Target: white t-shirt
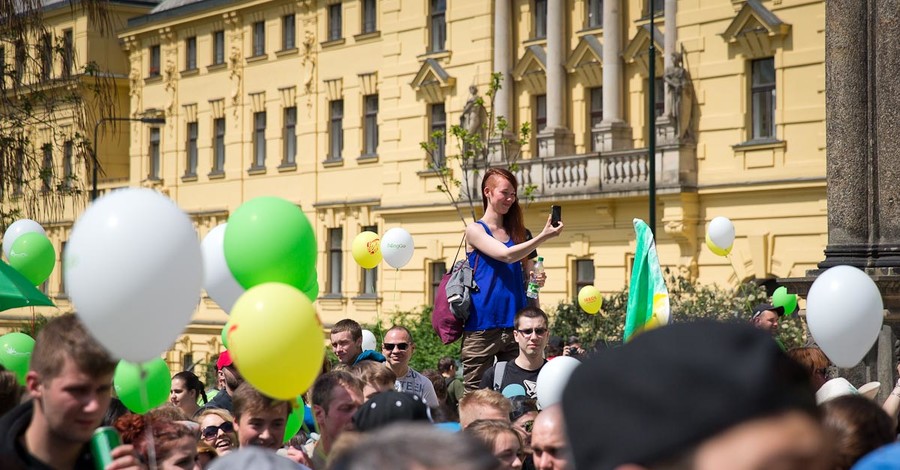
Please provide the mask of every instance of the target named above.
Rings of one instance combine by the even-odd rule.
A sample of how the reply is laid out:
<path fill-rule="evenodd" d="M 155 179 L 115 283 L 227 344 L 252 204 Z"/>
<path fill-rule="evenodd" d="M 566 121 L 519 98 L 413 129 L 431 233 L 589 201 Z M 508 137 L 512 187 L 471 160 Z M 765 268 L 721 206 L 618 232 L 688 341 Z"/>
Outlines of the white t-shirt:
<path fill-rule="evenodd" d="M 430 408 L 435 408 L 439 407 L 438 401 L 431 381 L 427 377 L 408 367 L 408 372 L 405 377 L 398 378 L 395 383 L 395 390 L 402 392 L 411 393 L 422 398 Z"/>

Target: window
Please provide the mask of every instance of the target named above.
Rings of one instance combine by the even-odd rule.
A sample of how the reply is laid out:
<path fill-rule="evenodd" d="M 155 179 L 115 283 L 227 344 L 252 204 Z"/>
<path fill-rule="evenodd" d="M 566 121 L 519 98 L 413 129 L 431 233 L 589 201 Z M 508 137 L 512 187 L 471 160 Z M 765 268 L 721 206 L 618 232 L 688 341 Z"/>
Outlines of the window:
<path fill-rule="evenodd" d="M 533 17 L 534 23 L 534 38 L 545 38 L 547 35 L 547 0 L 534 0 L 534 13 Z"/>
<path fill-rule="evenodd" d="M 152 77 L 156 77 L 160 75 L 160 65 L 161 61 L 160 50 L 160 45 L 155 45 L 150 47 L 150 52 L 149 65 L 148 76 Z"/>
<path fill-rule="evenodd" d="M 73 33 L 72 29 L 67 29 L 63 31 L 62 60 L 62 77 L 69 77 L 74 69 L 74 48 Z"/>
<path fill-rule="evenodd" d="M 296 160 L 297 146 L 296 126 L 297 122 L 297 107 L 285 107 L 283 114 L 283 133 L 282 137 L 283 143 L 283 164 L 294 164 Z"/>
<path fill-rule="evenodd" d="M 430 135 L 435 146 L 432 157 L 432 163 L 435 169 L 442 168 L 446 165 L 446 118 L 445 107 L 443 103 L 431 105 L 430 116 Z"/>
<path fill-rule="evenodd" d="M 371 269 L 362 269 L 360 294 L 364 295 L 375 296 L 377 293 L 377 276 L 378 268 L 377 266 Z M 363 226 L 361 231 L 369 231 L 374 233 L 378 233 L 378 226 Z"/>
<path fill-rule="evenodd" d="M 182 370 L 187 371 L 191 371 L 195 365 L 192 353 L 184 353 L 182 360 Z"/>
<path fill-rule="evenodd" d="M 433 303 L 435 296 L 435 294 L 439 288 L 443 275 L 448 271 L 445 263 L 441 261 L 437 262 L 433 262 L 429 263 L 429 283 L 428 302 Z"/>
<path fill-rule="evenodd" d="M 375 32 L 377 29 L 377 23 L 376 19 L 377 11 L 377 4 L 376 0 L 363 0 L 362 5 L 362 23 L 361 32 L 365 34 Z"/>
<path fill-rule="evenodd" d="M 7 74 L 6 71 L 6 56 L 4 47 L 0 46 L 0 83 L 4 80 Z"/>
<path fill-rule="evenodd" d="M 150 128 L 149 149 L 150 166 L 149 171 L 149 179 L 154 180 L 159 180 L 160 178 L 161 163 L 160 158 L 160 128 L 156 127 Z"/>
<path fill-rule="evenodd" d="M 52 59 L 53 55 L 53 51 L 52 36 L 48 33 L 42 35 L 40 46 L 40 78 L 42 81 L 46 81 L 50 79 L 52 74 L 52 67 L 53 63 Z"/>
<path fill-rule="evenodd" d="M 191 177 L 197 175 L 198 157 L 198 122 L 188 122 L 187 127 L 186 158 L 187 158 L 186 165 L 185 176 Z"/>
<path fill-rule="evenodd" d="M 655 115 L 657 118 L 663 116 L 665 105 L 665 84 L 663 78 L 657 78 L 654 82 L 654 105 Z M 644 88 L 649 91 L 649 78 Z M 644 113 L 646 113 L 645 109 Z"/>
<path fill-rule="evenodd" d="M 296 48 L 295 22 L 295 15 L 293 14 L 282 16 L 282 50 L 288 50 Z"/>
<path fill-rule="evenodd" d="M 665 0 L 646 0 L 644 7 L 645 8 L 644 15 L 649 17 L 650 13 L 651 5 L 652 4 L 654 11 L 654 15 L 662 15 L 664 11 Z"/>
<path fill-rule="evenodd" d="M 253 56 L 260 56 L 265 55 L 265 25 L 263 21 L 260 21 L 253 24 Z"/>
<path fill-rule="evenodd" d="M 63 151 L 64 149 L 62 165 L 63 163 L 63 176 L 62 187 L 66 189 L 70 188 L 74 177 L 73 173 L 74 141 L 69 140 L 64 143 Z"/>
<path fill-rule="evenodd" d="M 15 149 L 15 154 L 14 167 L 16 172 L 14 181 L 13 190 L 13 195 L 22 195 L 25 181 L 24 179 L 25 175 L 25 150 L 20 146 Z"/>
<path fill-rule="evenodd" d="M 583 287 L 594 284 L 595 276 L 595 271 L 592 259 L 579 259 L 574 261 L 574 292 L 577 294 Z"/>
<path fill-rule="evenodd" d="M 266 124 L 266 111 L 254 113 L 254 122 L 253 145 L 254 152 L 253 153 L 254 158 L 252 168 L 256 169 L 265 167 L 266 149 L 266 140 L 265 136 Z"/>
<path fill-rule="evenodd" d="M 65 275 L 58 276 L 60 280 L 59 287 L 58 296 L 62 297 L 66 297 L 66 288 L 64 280 Z M 60 271 L 58 272 L 65 273 L 65 256 L 60 256 Z M 61 249 L 60 253 L 65 253 L 67 244 L 67 241 L 61 241 Z"/>
<path fill-rule="evenodd" d="M 343 100 L 332 100 L 330 104 L 329 143 L 329 147 L 328 160 L 338 160 L 342 159 L 343 141 Z"/>
<path fill-rule="evenodd" d="M 378 109 L 378 94 L 374 95 L 368 95 L 364 97 L 364 155 L 377 155 L 378 137 L 378 125 L 377 121 Z"/>
<path fill-rule="evenodd" d="M 213 64 L 216 65 L 220 64 L 224 64 L 225 60 L 225 40 L 224 31 L 220 30 L 213 33 Z"/>
<path fill-rule="evenodd" d="M 775 123 L 774 121 L 776 91 L 774 58 L 766 58 L 751 61 L 751 83 L 752 139 L 775 139 Z"/>
<path fill-rule="evenodd" d="M 589 122 L 591 127 L 598 127 L 603 118 L 603 96 L 601 87 L 589 88 Z"/>
<path fill-rule="evenodd" d="M 185 70 L 193 70 L 197 68 L 197 60 L 196 62 L 197 54 L 197 46 L 196 37 L 191 37 L 186 39 L 185 44 L 185 51 L 186 57 L 185 66 Z"/>
<path fill-rule="evenodd" d="M 547 106 L 546 95 L 535 95 L 535 103 L 534 128 L 536 132 L 541 132 L 547 127 Z"/>
<path fill-rule="evenodd" d="M 446 36 L 446 0 L 430 0 L 431 4 L 430 13 L 430 35 L 429 50 L 433 52 L 445 50 Z"/>
<path fill-rule="evenodd" d="M 328 6 L 328 35 L 327 37 L 329 41 L 341 39 L 342 37 L 342 3 L 336 3 Z"/>
<path fill-rule="evenodd" d="M 225 118 L 215 118 L 213 122 L 214 132 L 213 153 L 214 151 L 212 173 L 220 173 L 224 172 L 225 154 Z"/>
<path fill-rule="evenodd" d="M 333 228 L 328 230 L 328 248 L 329 252 L 328 263 L 329 280 L 328 287 L 329 294 L 341 294 L 342 290 L 342 263 L 343 259 L 342 246 L 343 231 L 342 228 Z"/>
<path fill-rule="evenodd" d="M 26 55 L 27 55 L 25 45 L 23 41 L 17 41 L 15 45 L 15 81 L 17 84 L 21 84 L 24 78 L 25 71 Z"/>
<path fill-rule="evenodd" d="M 46 192 L 50 191 L 52 186 L 53 166 L 53 162 L 52 145 L 48 143 L 43 146 L 43 158 L 41 171 L 42 191 Z"/>
<path fill-rule="evenodd" d="M 586 28 L 601 28 L 603 21 L 603 0 L 588 0 L 586 5 L 587 9 L 586 15 L 587 21 Z"/>

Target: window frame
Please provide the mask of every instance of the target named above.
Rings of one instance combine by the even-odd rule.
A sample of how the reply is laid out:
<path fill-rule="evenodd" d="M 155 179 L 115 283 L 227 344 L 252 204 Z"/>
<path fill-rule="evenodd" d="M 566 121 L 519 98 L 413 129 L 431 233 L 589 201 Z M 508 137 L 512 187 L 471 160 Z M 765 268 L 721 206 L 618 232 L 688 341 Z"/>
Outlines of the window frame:
<path fill-rule="evenodd" d="M 283 122 L 282 133 L 283 149 L 282 164 L 287 165 L 296 164 L 297 146 L 297 137 L 296 133 L 297 121 L 297 106 L 284 107 L 282 112 Z"/>
<path fill-rule="evenodd" d="M 252 36 L 252 47 L 253 57 L 260 57 L 266 55 L 265 21 L 258 21 L 253 23 L 252 28 L 253 33 Z"/>
<path fill-rule="evenodd" d="M 546 39 L 549 24 L 548 23 L 548 0 L 533 0 L 532 5 L 533 9 L 532 16 L 533 24 L 532 39 Z M 557 0 L 549 0 L 552 1 L 559 1 Z"/>
<path fill-rule="evenodd" d="M 378 124 L 379 98 L 379 94 L 363 95 L 363 156 L 376 156 L 378 153 L 379 133 Z"/>
<path fill-rule="evenodd" d="M 603 27 L 603 0 L 587 0 L 585 3 L 585 29 L 595 29 Z"/>
<path fill-rule="evenodd" d="M 197 69 L 197 40 L 196 36 L 192 36 L 185 39 L 185 70 L 188 71 Z"/>
<path fill-rule="evenodd" d="M 343 266 L 343 227 L 334 227 L 328 229 L 328 294 L 331 296 L 342 296 Z"/>
<path fill-rule="evenodd" d="M 71 76 L 75 68 L 74 39 L 72 27 L 63 30 L 63 34 L 61 56 L 61 75 L 63 78 L 67 78 Z"/>
<path fill-rule="evenodd" d="M 547 98 L 546 94 L 538 94 L 534 96 L 533 106 L 534 112 L 533 120 L 534 124 L 534 133 L 536 135 L 546 129 L 547 123 Z"/>
<path fill-rule="evenodd" d="M 266 164 L 267 143 L 265 134 L 267 125 L 267 119 L 266 110 L 253 112 L 253 132 L 252 136 L 253 154 L 253 159 L 251 169 L 264 169 Z"/>
<path fill-rule="evenodd" d="M 336 41 L 343 38 L 343 28 L 342 1 L 328 5 L 327 11 L 328 16 L 327 31 L 327 41 Z"/>
<path fill-rule="evenodd" d="M 213 119 L 213 164 L 212 171 L 214 174 L 219 173 L 224 173 L 226 147 L 225 145 L 226 123 L 224 116 L 222 117 Z M 220 130 L 220 123 L 221 125 L 221 133 Z"/>
<path fill-rule="evenodd" d="M 42 34 L 38 47 L 39 47 L 40 75 L 39 77 L 41 81 L 48 81 L 52 78 L 53 72 L 53 36 L 48 32 Z"/>
<path fill-rule="evenodd" d="M 196 121 L 186 123 L 186 131 L 185 154 L 186 162 L 185 173 L 184 177 L 196 177 L 198 165 L 198 157 L 199 151 L 198 144 L 199 126 L 197 121 Z"/>
<path fill-rule="evenodd" d="M 750 106 L 750 127 L 749 132 L 751 141 L 760 140 L 777 140 L 777 129 L 775 120 L 777 105 L 777 71 L 773 57 L 750 60 L 749 88 Z M 771 68 L 771 82 L 757 82 L 756 68 L 757 64 L 768 64 Z M 763 98 L 766 109 L 758 109 L 757 95 Z M 765 122 L 768 117 L 768 123 Z"/>
<path fill-rule="evenodd" d="M 53 166 L 53 146 L 49 143 L 45 143 L 42 148 L 43 155 L 42 156 L 41 181 L 42 186 L 41 191 L 44 192 L 49 192 L 52 188 Z"/>
<path fill-rule="evenodd" d="M 148 180 L 157 181 L 161 180 L 161 162 L 161 131 L 159 127 L 150 127 L 149 132 L 149 144 L 148 148 L 149 160 L 149 169 Z"/>
<path fill-rule="evenodd" d="M 66 140 L 63 145 L 63 158 L 62 163 L 63 175 L 62 188 L 67 189 L 71 188 L 71 183 L 74 176 L 73 172 L 74 168 L 73 162 L 74 156 L 74 142 L 71 140 Z"/>
<path fill-rule="evenodd" d="M 432 103 L 429 107 L 428 113 L 429 121 L 429 130 L 428 139 L 436 144 L 432 153 L 432 163 L 435 169 L 446 167 L 447 157 L 446 149 L 447 141 L 447 118 L 445 105 L 442 101 L 441 103 Z M 435 138 L 435 133 L 439 131 L 444 131 L 443 137 Z"/>
<path fill-rule="evenodd" d="M 361 11 L 361 24 L 360 28 L 361 34 L 373 33 L 378 31 L 377 16 L 377 0 L 362 0 Z"/>
<path fill-rule="evenodd" d="M 287 15 L 282 16 L 282 51 L 296 49 L 296 15 L 292 13 Z"/>
<path fill-rule="evenodd" d="M 572 283 L 574 295 L 577 295 L 584 286 L 594 285 L 596 278 L 596 267 L 592 258 L 577 258 L 572 261 Z M 589 264 L 590 268 L 590 279 L 582 279 L 581 274 L 582 274 L 581 269 Z"/>
<path fill-rule="evenodd" d="M 224 30 L 217 30 L 212 33 L 213 38 L 212 57 L 212 65 L 220 65 L 225 63 L 225 34 Z"/>
<path fill-rule="evenodd" d="M 158 44 L 150 46 L 149 51 L 148 77 L 159 77 L 161 74 L 161 46 Z"/>
<path fill-rule="evenodd" d="M 344 99 L 329 100 L 329 125 L 328 130 L 329 142 L 327 158 L 328 161 L 338 161 L 342 160 L 342 156 L 344 145 L 344 131 L 343 127 L 344 107 Z"/>
<path fill-rule="evenodd" d="M 446 13 L 447 11 L 447 0 L 429 0 L 429 38 L 428 47 L 429 52 L 437 52 L 446 51 L 447 33 Z"/>

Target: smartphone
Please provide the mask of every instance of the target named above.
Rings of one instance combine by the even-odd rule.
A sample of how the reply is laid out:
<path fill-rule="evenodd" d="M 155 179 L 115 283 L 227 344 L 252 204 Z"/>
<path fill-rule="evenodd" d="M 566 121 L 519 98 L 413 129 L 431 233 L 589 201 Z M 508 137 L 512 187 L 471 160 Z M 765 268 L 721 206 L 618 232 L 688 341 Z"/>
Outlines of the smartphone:
<path fill-rule="evenodd" d="M 554 227 L 558 227 L 561 220 L 561 207 L 557 205 L 551 205 L 551 225 Z"/>

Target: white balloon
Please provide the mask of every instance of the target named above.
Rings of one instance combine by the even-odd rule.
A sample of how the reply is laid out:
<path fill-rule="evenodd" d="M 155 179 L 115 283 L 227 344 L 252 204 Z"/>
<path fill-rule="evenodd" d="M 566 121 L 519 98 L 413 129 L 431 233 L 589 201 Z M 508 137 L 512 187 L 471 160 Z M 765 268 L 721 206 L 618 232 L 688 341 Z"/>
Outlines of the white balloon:
<path fill-rule="evenodd" d="M 190 321 L 199 300 L 203 279 L 203 264 L 199 240 L 191 221 L 170 199 L 153 190 L 130 188 L 112 192 L 91 204 L 75 224 L 65 252 L 64 281 L 77 313 L 93 336 L 115 356 L 133 362 L 145 362 L 168 350 Z"/>
<path fill-rule="evenodd" d="M 362 350 L 376 350 L 377 344 L 376 339 L 373 333 L 369 330 L 363 329 L 362 332 Z"/>
<path fill-rule="evenodd" d="M 381 249 L 384 260 L 391 266 L 398 269 L 406 265 L 412 257 L 414 250 L 414 246 L 412 236 L 404 229 L 398 227 L 389 230 L 381 237 Z"/>
<path fill-rule="evenodd" d="M 718 247 L 726 250 L 732 247 L 735 239 L 735 228 L 731 220 L 725 217 L 715 217 L 710 223 L 708 229 L 708 235 L 711 241 Z"/>
<path fill-rule="evenodd" d="M 7 259 L 10 259 L 10 251 L 17 238 L 24 234 L 35 232 L 46 235 L 44 228 L 38 223 L 30 219 L 20 219 L 11 224 L 4 233 L 2 246 L 3 252 Z"/>
<path fill-rule="evenodd" d="M 578 360 L 569 356 L 557 356 L 548 362 L 542 367 L 537 379 L 536 388 L 536 393 L 538 404 L 543 410 L 561 401 L 563 392 L 573 371 L 582 363 Z"/>
<path fill-rule="evenodd" d="M 224 236 L 227 223 L 223 223 L 212 229 L 202 241 L 201 246 L 203 256 L 204 288 L 209 296 L 228 314 L 237 299 L 246 290 L 237 282 L 227 265 L 223 246 Z"/>
<path fill-rule="evenodd" d="M 840 367 L 851 367 L 860 362 L 869 351 L 877 339 L 882 327 L 884 314 L 883 303 L 878 287 L 868 275 L 859 269 L 849 266 L 834 266 L 818 276 L 811 287 L 807 299 L 807 320 L 810 332 L 818 345 L 830 360 Z"/>

